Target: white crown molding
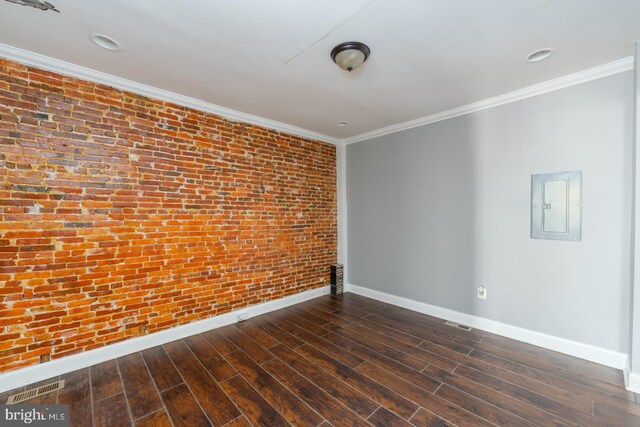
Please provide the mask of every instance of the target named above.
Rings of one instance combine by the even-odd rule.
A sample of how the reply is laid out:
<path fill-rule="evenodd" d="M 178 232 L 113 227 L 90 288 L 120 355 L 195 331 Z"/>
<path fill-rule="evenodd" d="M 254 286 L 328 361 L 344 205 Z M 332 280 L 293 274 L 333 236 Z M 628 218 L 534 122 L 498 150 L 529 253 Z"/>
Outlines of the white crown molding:
<path fill-rule="evenodd" d="M 0 57 L 50 71 L 86 80 L 111 86 L 115 88 L 141 95 L 224 117 L 234 121 L 244 122 L 309 139 L 318 140 L 337 145 L 342 143 L 341 139 L 331 137 L 323 134 L 276 121 L 234 110 L 204 101 L 132 81 L 95 70 L 21 49 L 0 43 Z"/>
<path fill-rule="evenodd" d="M 267 313 L 325 295 L 330 292 L 330 285 L 317 288 L 234 311 L 140 337 L 133 338 L 103 347 L 52 360 L 46 363 L 30 366 L 0 374 L 0 393 L 98 364 L 102 362 L 120 357 L 200 333 L 227 325 L 259 315 Z"/>
<path fill-rule="evenodd" d="M 616 61 L 575 73 L 534 85 L 508 93 L 469 104 L 417 119 L 396 124 L 344 139 L 344 144 L 351 144 L 433 123 L 495 107 L 583 83 L 633 69 L 633 57 L 627 57 Z"/>
<path fill-rule="evenodd" d="M 382 128 L 344 139 L 337 138 L 284 123 L 245 113 L 193 98 L 143 84 L 18 48 L 0 43 L 0 56 L 21 63 L 59 73 L 111 86 L 115 88 L 221 116 L 234 121 L 244 122 L 302 137 L 326 142 L 336 145 L 350 144 L 433 123 L 513 102 L 615 74 L 633 69 L 633 57 L 629 57 L 508 93 L 441 112 L 428 116 Z"/>
<path fill-rule="evenodd" d="M 351 284 L 347 284 L 345 291 L 350 292 L 425 314 L 466 325 L 499 335 L 587 360 L 618 369 L 624 370 L 628 369 L 628 355 L 623 353 L 542 333 L 477 316 L 468 314 L 390 294 Z M 640 374 L 636 386 L 640 388 Z"/>

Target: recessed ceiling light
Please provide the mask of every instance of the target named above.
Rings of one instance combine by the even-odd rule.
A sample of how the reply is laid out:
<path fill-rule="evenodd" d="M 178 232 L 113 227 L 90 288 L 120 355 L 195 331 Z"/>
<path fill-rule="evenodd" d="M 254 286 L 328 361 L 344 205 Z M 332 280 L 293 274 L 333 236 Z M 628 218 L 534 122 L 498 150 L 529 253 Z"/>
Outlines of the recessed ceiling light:
<path fill-rule="evenodd" d="M 349 123 L 346 121 L 339 121 L 335 124 L 340 127 L 344 127 L 348 125 Z"/>
<path fill-rule="evenodd" d="M 553 49 L 549 48 L 545 48 L 533 52 L 527 56 L 527 61 L 531 63 L 538 62 L 544 60 L 548 58 L 552 55 L 553 51 Z"/>
<path fill-rule="evenodd" d="M 115 51 L 121 50 L 121 47 L 119 43 L 110 37 L 100 34 L 91 34 L 91 39 L 94 43 L 103 48 L 108 50 Z"/>

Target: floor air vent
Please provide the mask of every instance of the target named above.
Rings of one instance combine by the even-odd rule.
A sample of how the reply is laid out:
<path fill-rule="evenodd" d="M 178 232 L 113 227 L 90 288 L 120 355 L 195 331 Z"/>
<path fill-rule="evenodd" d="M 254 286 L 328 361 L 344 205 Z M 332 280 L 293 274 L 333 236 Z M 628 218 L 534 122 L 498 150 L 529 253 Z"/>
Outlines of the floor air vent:
<path fill-rule="evenodd" d="M 445 324 L 449 326 L 450 326 L 467 331 L 471 331 L 473 328 L 468 326 L 459 324 L 455 322 L 449 321 L 445 322 Z"/>
<path fill-rule="evenodd" d="M 59 390 L 63 388 L 65 384 L 65 380 L 61 380 L 56 382 L 45 385 L 40 387 L 32 389 L 13 395 L 9 396 L 6 404 L 17 404 L 48 393 Z"/>

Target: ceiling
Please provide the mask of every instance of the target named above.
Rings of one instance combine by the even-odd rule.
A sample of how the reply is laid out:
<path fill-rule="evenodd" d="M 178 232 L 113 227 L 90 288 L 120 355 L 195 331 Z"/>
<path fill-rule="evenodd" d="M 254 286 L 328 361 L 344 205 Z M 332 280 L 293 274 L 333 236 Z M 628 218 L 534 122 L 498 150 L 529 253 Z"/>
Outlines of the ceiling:
<path fill-rule="evenodd" d="M 213 0 L 82 0 L 48 0 L 61 12 L 43 11 L 0 0 L 0 43 L 25 50 L 238 111 L 341 139 L 427 116 L 633 55 L 633 42 L 640 37 L 640 0 Z M 334 45 L 352 40 L 365 42 L 371 49 L 371 56 L 362 68 L 350 73 L 339 69 L 328 56 Z M 91 33 L 101 33 L 114 38 L 123 46 L 121 52 L 106 51 L 91 42 Z M 524 60 L 533 50 L 554 47 L 554 55 L 545 61 L 531 64 Z M 349 121 L 349 126 L 337 127 L 338 121 Z"/>

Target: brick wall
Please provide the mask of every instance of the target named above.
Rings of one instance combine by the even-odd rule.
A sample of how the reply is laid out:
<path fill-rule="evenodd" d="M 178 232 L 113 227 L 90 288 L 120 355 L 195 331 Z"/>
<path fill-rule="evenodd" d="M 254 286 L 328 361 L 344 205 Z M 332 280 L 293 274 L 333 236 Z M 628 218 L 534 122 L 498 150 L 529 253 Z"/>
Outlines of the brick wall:
<path fill-rule="evenodd" d="M 335 147 L 174 105 L 0 59 L 0 372 L 36 363 L 44 352 L 55 358 L 121 341 L 146 331 L 153 332 L 328 284 L 329 266 L 337 258 L 336 174 Z"/>

